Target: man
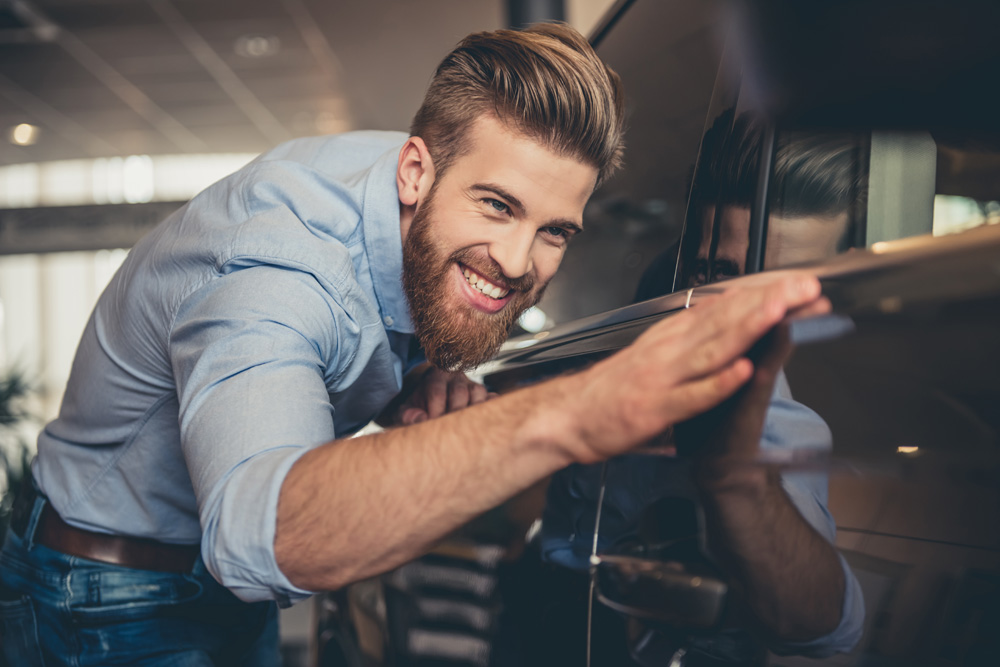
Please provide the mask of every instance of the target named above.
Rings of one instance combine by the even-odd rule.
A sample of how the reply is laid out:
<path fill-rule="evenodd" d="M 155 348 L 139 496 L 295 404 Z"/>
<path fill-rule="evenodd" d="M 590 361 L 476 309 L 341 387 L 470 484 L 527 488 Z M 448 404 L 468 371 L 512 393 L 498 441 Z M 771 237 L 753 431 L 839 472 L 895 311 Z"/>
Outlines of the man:
<path fill-rule="evenodd" d="M 440 369 L 467 369 L 491 357 L 519 312 L 537 301 L 582 222 L 583 207 L 595 186 L 617 168 L 621 151 L 623 95 L 616 75 L 604 66 L 577 32 L 550 24 L 522 33 L 501 31 L 467 37 L 440 65 L 410 135 L 367 133 L 291 141 L 205 191 L 137 244 L 97 305 L 82 339 L 60 416 L 42 432 L 34 472 L 39 494 L 21 503 L 3 554 L 4 650 L 16 664 L 273 664 L 277 661 L 275 607 L 385 571 L 420 554 L 445 533 L 571 462 L 594 462 L 624 452 L 729 397 L 754 374 L 743 352 L 792 310 L 824 308 L 815 279 L 790 275 L 704 305 L 647 333 L 633 347 L 577 376 L 554 381 L 488 401 L 482 388 Z M 342 439 L 382 412 L 401 388 L 404 372 L 421 361 L 413 338 L 437 369 L 424 374 L 421 387 L 395 413 L 410 426 L 350 440 Z"/>

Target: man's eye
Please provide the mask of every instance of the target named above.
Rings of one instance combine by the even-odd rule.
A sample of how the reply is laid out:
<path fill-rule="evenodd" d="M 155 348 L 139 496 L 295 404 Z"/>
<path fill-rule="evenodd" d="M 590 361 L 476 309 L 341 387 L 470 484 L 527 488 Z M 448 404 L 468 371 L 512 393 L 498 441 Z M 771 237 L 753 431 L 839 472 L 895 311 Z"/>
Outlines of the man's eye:
<path fill-rule="evenodd" d="M 506 204 L 498 200 L 490 198 L 483 200 L 489 204 L 492 208 L 498 212 L 503 213 L 508 213 L 510 209 Z"/>
<path fill-rule="evenodd" d="M 551 226 L 543 229 L 548 234 L 555 237 L 564 238 L 568 238 L 569 234 L 565 228 L 559 227 Z"/>

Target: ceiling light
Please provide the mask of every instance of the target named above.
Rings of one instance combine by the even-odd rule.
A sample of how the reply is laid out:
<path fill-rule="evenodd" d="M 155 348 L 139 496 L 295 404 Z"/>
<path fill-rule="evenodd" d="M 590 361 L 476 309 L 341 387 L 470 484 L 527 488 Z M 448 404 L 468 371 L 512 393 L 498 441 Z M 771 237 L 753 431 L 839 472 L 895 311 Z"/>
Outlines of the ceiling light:
<path fill-rule="evenodd" d="M 15 126 L 10 130 L 9 137 L 11 143 L 20 146 L 29 146 L 37 142 L 39 131 L 38 126 L 22 123 Z"/>
<path fill-rule="evenodd" d="M 917 456 L 920 452 L 919 447 L 915 446 L 897 446 L 897 453 L 909 456 Z"/>
<path fill-rule="evenodd" d="M 280 51 L 281 47 L 280 39 L 276 36 L 272 35 L 249 34 L 238 37 L 234 45 L 234 50 L 237 55 L 249 58 L 260 58 L 274 56 Z"/>

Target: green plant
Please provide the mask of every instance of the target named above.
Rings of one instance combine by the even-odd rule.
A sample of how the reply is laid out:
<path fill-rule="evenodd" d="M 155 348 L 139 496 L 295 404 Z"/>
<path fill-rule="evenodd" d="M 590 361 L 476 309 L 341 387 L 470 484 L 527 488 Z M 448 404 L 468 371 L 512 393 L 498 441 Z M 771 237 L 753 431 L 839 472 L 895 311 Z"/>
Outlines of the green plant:
<path fill-rule="evenodd" d="M 24 422 L 33 421 L 33 417 L 27 406 L 27 399 L 34 391 L 34 387 L 23 372 L 17 369 L 9 369 L 0 378 L 0 467 L 0 536 L 5 534 L 13 501 L 22 484 L 29 480 L 30 448 L 19 428 Z"/>

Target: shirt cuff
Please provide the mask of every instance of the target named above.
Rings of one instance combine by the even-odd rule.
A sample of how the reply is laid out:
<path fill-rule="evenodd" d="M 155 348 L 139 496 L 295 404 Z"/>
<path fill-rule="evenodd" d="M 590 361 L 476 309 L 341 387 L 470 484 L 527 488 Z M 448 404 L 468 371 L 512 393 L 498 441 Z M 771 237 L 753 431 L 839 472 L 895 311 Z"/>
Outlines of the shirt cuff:
<path fill-rule="evenodd" d="M 860 585 L 843 556 L 838 552 L 838 556 L 844 573 L 845 589 L 840 623 L 836 629 L 827 635 L 805 642 L 783 642 L 770 647 L 773 652 L 782 655 L 801 655 L 816 658 L 825 658 L 838 653 L 848 653 L 855 647 L 863 634 L 865 615 L 863 596 Z"/>
<path fill-rule="evenodd" d="M 213 492 L 201 511 L 203 529 L 202 556 L 212 576 L 246 603 L 273 599 L 282 607 L 287 607 L 316 593 L 294 586 L 277 565 L 274 553 L 278 500 L 285 477 L 296 461 L 310 449 L 298 446 L 283 446 L 263 451 L 241 462 L 231 470 Z"/>

